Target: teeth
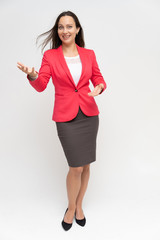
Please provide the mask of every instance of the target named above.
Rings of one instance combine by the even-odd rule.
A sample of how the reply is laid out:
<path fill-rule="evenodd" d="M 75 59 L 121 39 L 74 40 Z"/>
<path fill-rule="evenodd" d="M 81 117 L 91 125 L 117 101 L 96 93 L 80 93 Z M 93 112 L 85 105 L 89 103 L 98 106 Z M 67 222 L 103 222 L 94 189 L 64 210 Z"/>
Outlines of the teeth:
<path fill-rule="evenodd" d="M 71 36 L 64 36 L 62 37 L 66 39 L 70 37 Z"/>

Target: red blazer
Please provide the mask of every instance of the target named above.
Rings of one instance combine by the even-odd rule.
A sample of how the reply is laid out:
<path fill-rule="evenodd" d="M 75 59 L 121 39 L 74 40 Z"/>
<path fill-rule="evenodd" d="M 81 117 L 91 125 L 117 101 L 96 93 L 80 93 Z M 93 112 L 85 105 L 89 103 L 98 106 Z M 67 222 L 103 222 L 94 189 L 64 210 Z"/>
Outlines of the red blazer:
<path fill-rule="evenodd" d="M 105 90 L 107 86 L 102 75 L 100 71 L 97 63 L 95 54 L 93 50 L 81 47 L 76 44 L 77 48 L 82 64 L 82 70 L 80 78 L 77 87 L 73 79 L 64 57 L 61 44 L 57 49 L 50 49 L 45 51 L 43 55 L 41 66 L 39 70 L 38 77 L 35 81 L 30 81 L 28 74 L 27 78 L 32 87 L 36 89 L 39 93 L 40 92 L 44 91 L 51 77 L 52 77 L 52 81 L 55 88 L 55 93 L 54 106 L 52 118 L 53 121 L 60 122 L 69 121 L 73 119 L 77 114 L 80 106 L 83 112 L 88 116 L 94 116 L 99 114 L 99 110 L 94 98 L 94 97 L 88 95 L 88 92 L 91 92 L 89 85 L 89 80 L 91 80 L 94 87 L 102 82 L 104 84 L 104 88 L 100 94 Z"/>

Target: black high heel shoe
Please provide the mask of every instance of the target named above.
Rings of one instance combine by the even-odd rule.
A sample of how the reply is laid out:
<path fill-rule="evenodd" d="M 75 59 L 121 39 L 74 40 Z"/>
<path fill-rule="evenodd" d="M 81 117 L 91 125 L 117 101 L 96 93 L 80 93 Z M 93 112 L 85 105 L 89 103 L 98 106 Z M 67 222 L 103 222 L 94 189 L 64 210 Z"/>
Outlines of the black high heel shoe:
<path fill-rule="evenodd" d="M 64 222 L 64 217 L 62 221 L 62 226 L 65 231 L 69 230 L 72 226 L 72 223 L 68 223 Z M 68 210 L 68 208 L 67 208 L 64 215 L 65 215 Z"/>
<path fill-rule="evenodd" d="M 86 218 L 84 216 L 84 218 L 79 220 L 77 219 L 76 218 L 76 210 L 75 212 L 75 217 L 76 223 L 80 225 L 81 226 L 85 226 L 86 222 Z"/>

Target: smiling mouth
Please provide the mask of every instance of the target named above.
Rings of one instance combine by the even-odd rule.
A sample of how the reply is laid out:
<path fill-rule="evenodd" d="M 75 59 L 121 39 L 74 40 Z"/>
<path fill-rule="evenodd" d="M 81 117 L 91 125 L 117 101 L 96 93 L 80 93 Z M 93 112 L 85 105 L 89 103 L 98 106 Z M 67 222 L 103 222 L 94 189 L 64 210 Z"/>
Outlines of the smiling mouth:
<path fill-rule="evenodd" d="M 63 36 L 63 39 L 67 39 L 71 36 Z"/>

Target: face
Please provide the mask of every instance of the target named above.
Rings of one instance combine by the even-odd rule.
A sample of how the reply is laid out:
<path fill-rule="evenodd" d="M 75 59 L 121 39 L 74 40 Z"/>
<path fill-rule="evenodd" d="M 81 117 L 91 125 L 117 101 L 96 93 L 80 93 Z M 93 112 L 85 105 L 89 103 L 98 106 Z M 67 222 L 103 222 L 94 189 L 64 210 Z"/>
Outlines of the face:
<path fill-rule="evenodd" d="M 62 17 L 61 17 L 58 23 L 58 33 L 59 37 L 61 40 L 63 44 L 69 44 L 75 42 L 75 38 L 77 33 L 78 33 L 80 28 L 76 28 L 75 22 L 73 18 L 70 16 L 64 16 Z"/>

